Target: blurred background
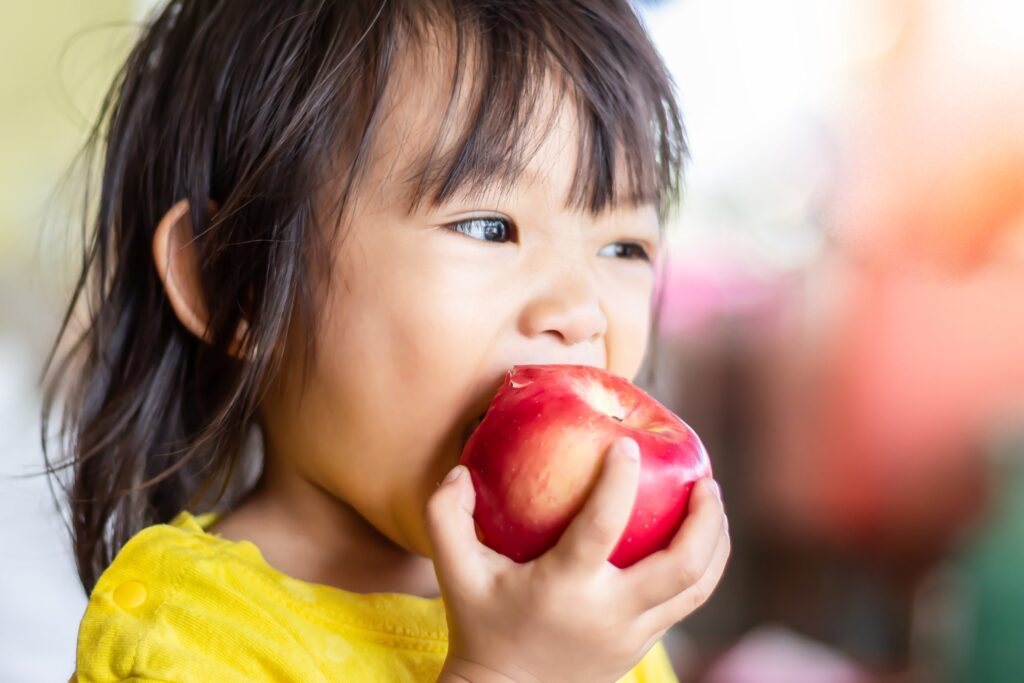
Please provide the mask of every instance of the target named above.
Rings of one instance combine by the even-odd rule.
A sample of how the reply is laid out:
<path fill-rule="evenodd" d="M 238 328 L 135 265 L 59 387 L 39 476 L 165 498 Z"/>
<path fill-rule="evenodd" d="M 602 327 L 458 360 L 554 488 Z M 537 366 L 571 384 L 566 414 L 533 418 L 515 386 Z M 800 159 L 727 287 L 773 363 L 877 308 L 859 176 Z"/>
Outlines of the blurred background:
<path fill-rule="evenodd" d="M 709 448 L 730 515 L 734 555 L 721 588 L 705 607 L 666 638 L 682 683 L 1024 682 L 1024 3 L 1016 0 L 664 0 L 640 6 L 678 85 L 693 151 L 682 213 L 671 226 L 656 380 L 651 390 L 699 431 Z M 63 681 L 72 670 L 76 627 L 86 602 L 75 576 L 67 537 L 40 469 L 38 376 L 76 275 L 80 177 L 65 176 L 111 78 L 152 2 L 121 0 L 0 2 L 0 448 L 0 681 Z"/>

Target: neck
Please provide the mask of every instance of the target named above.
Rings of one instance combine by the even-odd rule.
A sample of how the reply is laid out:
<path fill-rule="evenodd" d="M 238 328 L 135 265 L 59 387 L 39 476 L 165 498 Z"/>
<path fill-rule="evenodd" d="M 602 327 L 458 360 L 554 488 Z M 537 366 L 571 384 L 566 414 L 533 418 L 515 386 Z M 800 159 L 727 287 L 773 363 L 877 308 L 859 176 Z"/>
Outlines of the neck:
<path fill-rule="evenodd" d="M 329 585 L 355 593 L 404 593 L 432 598 L 440 594 L 431 561 L 398 545 L 382 534 L 350 506 L 288 468 L 277 466 L 276 460 L 269 452 L 263 475 L 254 490 L 233 510 L 220 519 L 212 530 L 231 540 L 249 540 L 258 547 L 267 563 L 279 571 L 299 580 Z"/>

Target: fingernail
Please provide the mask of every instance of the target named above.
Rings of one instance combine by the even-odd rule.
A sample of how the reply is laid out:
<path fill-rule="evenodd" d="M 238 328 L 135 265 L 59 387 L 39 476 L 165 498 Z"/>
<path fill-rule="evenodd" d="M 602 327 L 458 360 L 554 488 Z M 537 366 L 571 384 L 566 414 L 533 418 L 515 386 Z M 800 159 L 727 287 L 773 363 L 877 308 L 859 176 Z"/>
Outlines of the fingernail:
<path fill-rule="evenodd" d="M 640 457 L 639 445 L 633 440 L 628 438 L 624 438 L 619 441 L 618 446 L 621 453 L 627 458 L 633 461 L 639 461 Z"/>
<path fill-rule="evenodd" d="M 457 480 L 465 468 L 461 465 L 458 465 L 450 471 L 445 477 L 442 482 L 442 485 L 449 484 Z"/>

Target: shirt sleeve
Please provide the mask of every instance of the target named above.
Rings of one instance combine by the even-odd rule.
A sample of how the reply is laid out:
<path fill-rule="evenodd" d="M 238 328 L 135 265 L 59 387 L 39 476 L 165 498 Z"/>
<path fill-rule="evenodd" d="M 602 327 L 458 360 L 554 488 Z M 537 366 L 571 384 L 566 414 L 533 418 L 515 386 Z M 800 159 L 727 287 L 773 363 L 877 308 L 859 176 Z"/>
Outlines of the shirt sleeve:
<path fill-rule="evenodd" d="M 246 595 L 236 577 L 218 576 L 224 570 L 216 557 L 205 557 L 203 548 L 189 547 L 187 538 L 175 538 L 177 530 L 163 525 L 143 530 L 126 545 L 95 586 L 79 629 L 76 663 L 78 683 L 106 683 L 115 681 L 166 682 L 184 683 L 206 681 L 237 683 L 265 680 L 321 682 L 326 680 L 304 648 L 296 647 L 293 634 Z"/>

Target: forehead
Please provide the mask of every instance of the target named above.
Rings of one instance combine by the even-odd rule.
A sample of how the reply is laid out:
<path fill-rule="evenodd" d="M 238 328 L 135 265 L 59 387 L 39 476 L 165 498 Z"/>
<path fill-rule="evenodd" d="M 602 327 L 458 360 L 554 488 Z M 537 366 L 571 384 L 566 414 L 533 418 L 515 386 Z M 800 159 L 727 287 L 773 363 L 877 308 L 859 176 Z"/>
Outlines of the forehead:
<path fill-rule="evenodd" d="M 441 203 L 448 199 L 481 199 L 507 195 L 528 188 L 541 188 L 563 207 L 572 204 L 573 187 L 579 173 L 594 172 L 582 164 L 584 145 L 580 123 L 580 110 L 564 78 L 550 69 L 540 73 L 526 64 L 516 84 L 495 78 L 480 66 L 481 53 L 474 41 L 463 42 L 458 50 L 453 33 L 429 29 L 429 39 L 405 40 L 391 71 L 374 137 L 367 180 L 391 203 L 399 201 L 410 211 L 423 203 Z M 614 173 L 616 189 L 612 195 L 627 196 L 630 190 L 623 183 L 627 173 Z M 615 166 L 623 166 L 621 145 Z"/>

